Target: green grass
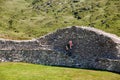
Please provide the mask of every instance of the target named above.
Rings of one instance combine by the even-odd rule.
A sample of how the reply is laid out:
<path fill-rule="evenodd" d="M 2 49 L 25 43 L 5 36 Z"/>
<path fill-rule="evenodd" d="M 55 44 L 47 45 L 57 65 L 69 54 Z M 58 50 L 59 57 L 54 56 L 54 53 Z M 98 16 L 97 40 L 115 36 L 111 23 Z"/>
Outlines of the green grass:
<path fill-rule="evenodd" d="M 115 73 L 103 71 L 88 70 L 82 69 L 69 68 L 59 67 L 46 66 L 33 64 L 23 63 L 10 63 L 6 62 L 8 63 L 0 63 L 0 80 L 107 80 L 105 79 L 110 80 L 120 80 L 120 75 Z"/>
<path fill-rule="evenodd" d="M 120 14 L 120 1 L 118 0 L 88 0 L 81 0 L 77 2 L 75 2 L 71 0 L 58 0 L 60 1 L 55 0 L 51 0 L 51 2 L 50 4 L 49 2 L 50 0 L 0 0 L 0 36 L 1 38 L 14 39 L 29 39 L 39 37 L 51 32 L 55 31 L 57 29 L 69 26 L 77 25 L 75 26 L 91 26 L 117 35 L 120 36 L 120 18 L 119 20 Z M 101 21 L 105 21 L 103 25 Z M 80 18 L 82 19 L 77 19 Z"/>

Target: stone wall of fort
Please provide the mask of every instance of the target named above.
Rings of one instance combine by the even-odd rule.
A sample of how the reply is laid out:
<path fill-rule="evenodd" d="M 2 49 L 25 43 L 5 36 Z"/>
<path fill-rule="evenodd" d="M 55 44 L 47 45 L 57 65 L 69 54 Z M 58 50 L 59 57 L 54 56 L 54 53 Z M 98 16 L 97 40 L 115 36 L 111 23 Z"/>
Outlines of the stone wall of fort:
<path fill-rule="evenodd" d="M 64 66 L 82 68 L 96 69 L 105 70 L 119 72 L 120 72 L 120 37 L 116 36 L 117 35 L 110 34 L 100 30 L 94 28 L 88 27 L 82 27 L 72 26 L 74 27 L 70 27 L 58 30 L 54 32 L 39 38 L 32 40 L 26 40 L 22 41 L 16 40 L 8 40 L 0 39 L 0 62 L 25 62 L 39 64 L 47 65 Z M 72 55 L 67 57 L 65 47 L 69 40 L 72 40 L 73 42 Z"/>

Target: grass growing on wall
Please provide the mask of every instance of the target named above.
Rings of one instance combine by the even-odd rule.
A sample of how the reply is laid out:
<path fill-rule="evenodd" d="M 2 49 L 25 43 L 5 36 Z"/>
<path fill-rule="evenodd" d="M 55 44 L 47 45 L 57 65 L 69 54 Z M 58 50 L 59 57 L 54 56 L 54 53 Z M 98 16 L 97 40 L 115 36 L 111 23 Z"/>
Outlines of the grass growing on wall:
<path fill-rule="evenodd" d="M 76 25 L 79 26 L 89 26 L 97 28 L 117 35 L 120 36 L 120 1 L 118 0 L 75 0 L 32 0 L 0 0 L 0 36 L 1 38 L 14 39 L 29 39 L 39 37 L 48 33 L 55 31 L 56 29 L 63 28 L 63 27 Z"/>
<path fill-rule="evenodd" d="M 115 73 L 103 71 L 97 71 L 91 70 L 79 69 L 69 68 L 57 67 L 45 66 L 32 64 L 22 63 L 0 63 L 0 80 L 107 80 L 105 79 L 112 80 L 120 80 L 120 75 Z"/>

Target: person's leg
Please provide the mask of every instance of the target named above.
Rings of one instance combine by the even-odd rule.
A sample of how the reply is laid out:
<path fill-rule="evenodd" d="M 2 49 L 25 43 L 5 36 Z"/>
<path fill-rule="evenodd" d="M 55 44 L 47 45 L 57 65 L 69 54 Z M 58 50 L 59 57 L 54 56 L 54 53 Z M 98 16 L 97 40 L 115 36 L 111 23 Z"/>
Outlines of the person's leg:
<path fill-rule="evenodd" d="M 72 54 L 72 50 L 70 48 L 69 51 L 68 56 L 71 56 Z"/>
<path fill-rule="evenodd" d="M 68 56 L 72 56 L 72 52 L 70 50 L 70 55 Z"/>
<path fill-rule="evenodd" d="M 66 50 L 65 55 L 68 55 L 69 54 L 69 50 Z"/>

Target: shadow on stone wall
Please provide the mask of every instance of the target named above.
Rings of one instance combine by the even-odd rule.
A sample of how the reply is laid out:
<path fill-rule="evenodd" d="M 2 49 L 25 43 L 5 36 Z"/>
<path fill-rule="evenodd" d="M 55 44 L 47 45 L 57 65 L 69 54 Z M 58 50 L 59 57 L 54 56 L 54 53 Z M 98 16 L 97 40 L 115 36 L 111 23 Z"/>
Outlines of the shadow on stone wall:
<path fill-rule="evenodd" d="M 102 31 L 94 28 L 86 27 L 77 27 L 73 26 L 68 28 L 57 30 L 57 31 L 34 40 L 22 41 L 3 40 L 0 40 L 0 62 L 12 61 L 12 62 L 16 61 L 23 62 L 27 62 L 31 63 L 48 65 L 65 66 L 83 68 L 89 68 L 96 69 L 107 70 L 111 71 L 120 72 L 120 38 L 116 36 Z M 67 56 L 65 55 L 66 51 L 65 52 L 65 47 L 69 40 L 72 40 L 74 45 L 73 46 L 72 52 L 72 56 Z"/>

